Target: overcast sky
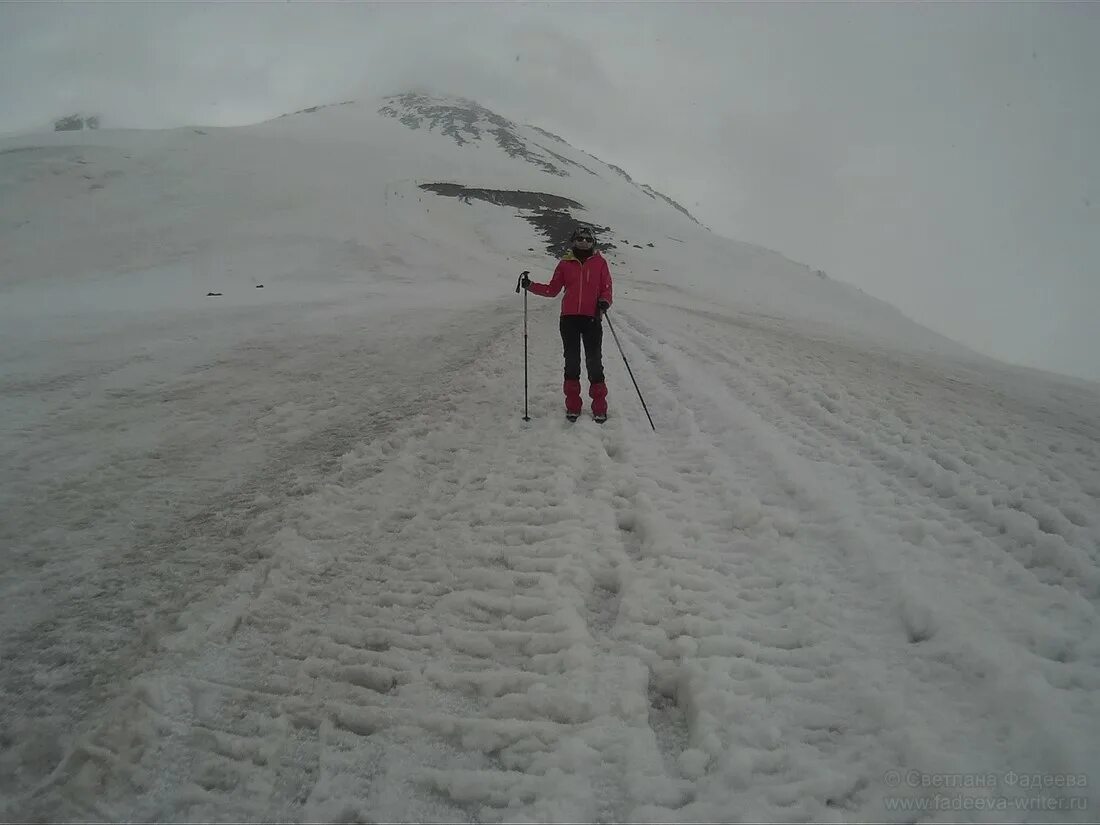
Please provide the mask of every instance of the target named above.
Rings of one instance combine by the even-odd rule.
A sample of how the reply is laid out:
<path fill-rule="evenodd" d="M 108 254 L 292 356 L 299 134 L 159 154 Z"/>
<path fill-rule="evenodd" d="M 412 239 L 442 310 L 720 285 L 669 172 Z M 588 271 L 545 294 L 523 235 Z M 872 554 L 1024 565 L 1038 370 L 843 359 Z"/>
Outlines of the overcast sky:
<path fill-rule="evenodd" d="M 59 115 L 78 110 L 101 113 L 105 126 L 237 125 L 323 102 L 422 89 L 471 97 L 506 116 L 547 128 L 681 201 L 717 232 L 772 248 L 887 300 L 920 322 L 984 352 L 1015 362 L 1100 379 L 1100 3 L 539 3 L 177 3 L 8 3 L 0 3 L 0 133 L 38 130 Z"/>

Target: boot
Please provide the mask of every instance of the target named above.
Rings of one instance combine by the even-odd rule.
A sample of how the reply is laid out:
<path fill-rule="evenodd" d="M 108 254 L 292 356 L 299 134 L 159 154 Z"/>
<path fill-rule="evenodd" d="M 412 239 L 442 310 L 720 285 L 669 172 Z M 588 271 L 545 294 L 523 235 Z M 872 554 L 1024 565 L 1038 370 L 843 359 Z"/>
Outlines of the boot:
<path fill-rule="evenodd" d="M 607 388 L 605 382 L 591 383 L 589 392 L 591 400 L 591 407 L 593 415 L 598 421 L 606 420 L 608 408 L 607 400 Z"/>
<path fill-rule="evenodd" d="M 579 415 L 582 409 L 583 404 L 581 396 L 581 384 L 579 379 L 565 379 L 563 387 L 565 398 L 565 403 L 567 414 L 573 416 Z"/>

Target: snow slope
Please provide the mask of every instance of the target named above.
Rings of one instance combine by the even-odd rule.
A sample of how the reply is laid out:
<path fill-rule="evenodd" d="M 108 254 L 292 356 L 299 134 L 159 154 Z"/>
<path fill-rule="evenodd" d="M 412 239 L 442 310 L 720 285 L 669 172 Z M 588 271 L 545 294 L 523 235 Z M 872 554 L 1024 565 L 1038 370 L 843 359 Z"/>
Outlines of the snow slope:
<path fill-rule="evenodd" d="M 379 820 L 483 821 L 696 820 L 1076 821 L 1096 818 L 1100 777 L 1100 514 L 1100 387 L 983 360 L 908 321 L 890 307 L 765 250 L 718 237 L 614 169 L 540 131 L 494 120 L 465 102 L 404 98 L 321 109 L 242 129 L 57 134 L 0 142 L 0 547 L 3 554 L 0 791 L 4 819 Z M 618 296 L 611 318 L 658 427 L 651 432 L 610 335 L 604 344 L 613 416 L 607 425 L 562 422 L 556 302 L 530 299 L 531 423 L 521 422 L 523 360 L 517 271 L 549 272 L 546 241 L 512 209 L 436 196 L 418 185 L 441 181 L 567 196 L 585 205 L 578 217 L 604 227 Z M 447 133 L 445 118 L 428 130 L 432 106 L 475 113 Z"/>

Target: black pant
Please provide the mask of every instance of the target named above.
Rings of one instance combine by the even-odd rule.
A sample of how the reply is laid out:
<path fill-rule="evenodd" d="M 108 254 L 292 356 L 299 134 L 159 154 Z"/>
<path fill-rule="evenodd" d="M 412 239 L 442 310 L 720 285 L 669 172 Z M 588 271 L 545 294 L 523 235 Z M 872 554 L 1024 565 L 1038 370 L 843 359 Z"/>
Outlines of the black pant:
<path fill-rule="evenodd" d="M 580 380 L 580 353 L 582 338 L 584 343 L 585 359 L 589 383 L 594 384 L 605 382 L 602 361 L 602 323 L 598 317 L 578 315 L 565 315 L 560 317 L 560 331 L 563 342 L 565 366 L 564 375 L 566 380 Z"/>

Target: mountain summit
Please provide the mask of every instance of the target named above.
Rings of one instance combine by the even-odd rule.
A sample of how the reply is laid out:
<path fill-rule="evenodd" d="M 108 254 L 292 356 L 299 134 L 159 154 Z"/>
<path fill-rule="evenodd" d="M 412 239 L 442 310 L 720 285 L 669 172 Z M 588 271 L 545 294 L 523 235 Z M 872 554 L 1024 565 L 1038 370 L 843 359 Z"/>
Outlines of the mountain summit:
<path fill-rule="evenodd" d="M 574 153 L 578 151 L 561 137 L 536 126 L 520 126 L 467 99 L 436 97 L 413 92 L 387 98 L 387 104 L 379 110 L 382 114 L 397 118 L 409 128 L 437 130 L 453 139 L 459 146 L 471 140 L 480 140 L 486 133 L 511 157 L 521 158 L 550 174 L 565 177 L 579 171 L 600 178 L 600 166 L 623 178 L 651 198 L 663 200 L 695 222 L 700 223 L 685 208 L 667 196 L 646 185 L 638 184 L 620 167 L 605 163 L 591 154 L 584 153 L 590 160 L 588 164 L 563 155 L 539 143 L 539 139 L 556 143 Z"/>

